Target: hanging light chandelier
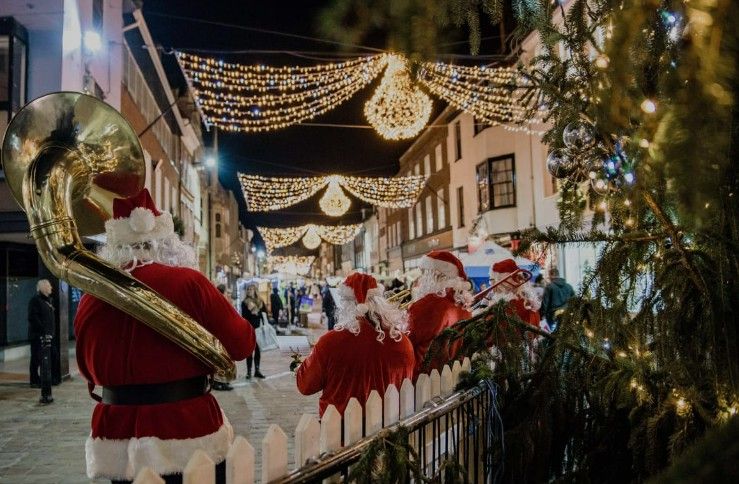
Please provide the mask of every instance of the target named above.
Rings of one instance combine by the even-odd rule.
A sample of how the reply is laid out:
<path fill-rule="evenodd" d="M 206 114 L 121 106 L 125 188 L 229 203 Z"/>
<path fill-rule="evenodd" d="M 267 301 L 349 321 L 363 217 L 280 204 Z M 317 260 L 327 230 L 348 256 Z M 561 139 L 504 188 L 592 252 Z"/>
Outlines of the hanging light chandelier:
<path fill-rule="evenodd" d="M 328 186 L 325 193 L 319 201 L 319 205 L 322 211 L 327 215 L 334 217 L 340 216 L 347 212 L 351 205 L 351 201 L 344 193 L 340 186 L 338 177 L 329 177 Z"/>
<path fill-rule="evenodd" d="M 414 137 L 427 125 L 432 109 L 432 99 L 411 82 L 406 59 L 396 55 L 389 55 L 385 72 L 380 84 L 369 101 L 364 105 L 364 112 L 368 121 L 383 138 L 393 140 L 408 139 Z"/>
<path fill-rule="evenodd" d="M 310 226 L 303 237 L 302 242 L 305 247 L 310 250 L 313 250 L 319 247 L 321 243 L 321 238 L 317 231 L 315 226 Z"/>

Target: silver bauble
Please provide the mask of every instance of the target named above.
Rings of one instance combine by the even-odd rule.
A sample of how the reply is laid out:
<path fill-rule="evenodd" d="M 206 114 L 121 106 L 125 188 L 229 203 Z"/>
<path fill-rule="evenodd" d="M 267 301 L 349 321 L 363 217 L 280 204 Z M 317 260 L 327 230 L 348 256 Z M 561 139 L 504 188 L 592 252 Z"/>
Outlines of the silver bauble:
<path fill-rule="evenodd" d="M 547 160 L 547 169 L 552 176 L 556 178 L 565 178 L 573 174 L 579 167 L 577 160 L 570 156 L 563 150 L 557 148 L 549 153 Z"/>
<path fill-rule="evenodd" d="M 578 150 L 582 150 L 592 148 L 595 144 L 595 139 L 593 135 L 593 129 L 591 125 L 577 121 L 567 125 L 563 131 L 563 142 L 569 149 Z"/>

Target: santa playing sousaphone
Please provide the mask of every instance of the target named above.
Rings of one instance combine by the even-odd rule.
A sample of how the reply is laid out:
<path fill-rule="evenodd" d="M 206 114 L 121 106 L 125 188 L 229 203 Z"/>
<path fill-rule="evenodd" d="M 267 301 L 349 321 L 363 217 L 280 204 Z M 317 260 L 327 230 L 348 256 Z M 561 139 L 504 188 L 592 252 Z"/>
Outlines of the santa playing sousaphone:
<path fill-rule="evenodd" d="M 449 251 L 441 250 L 433 250 L 423 257 L 419 264 L 422 274 L 416 282 L 412 291 L 413 301 L 408 310 L 408 318 L 409 338 L 414 347 L 415 359 L 414 378 L 424 370 L 423 361 L 433 340 L 445 329 L 464 319 L 471 317 L 469 307 L 472 301 L 471 288 L 461 261 Z M 453 357 L 453 349 L 445 348 L 439 356 L 433 360 L 429 369 L 439 369 Z"/>

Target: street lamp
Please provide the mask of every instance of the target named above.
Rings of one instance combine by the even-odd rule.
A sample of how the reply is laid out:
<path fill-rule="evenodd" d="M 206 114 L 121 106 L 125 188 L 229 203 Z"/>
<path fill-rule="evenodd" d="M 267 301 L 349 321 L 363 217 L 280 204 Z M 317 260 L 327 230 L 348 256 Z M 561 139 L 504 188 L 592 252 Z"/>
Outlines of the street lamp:
<path fill-rule="evenodd" d="M 216 158 L 214 156 L 210 156 L 206 158 L 205 162 L 205 166 L 209 168 L 213 168 L 216 166 L 217 162 Z"/>
<path fill-rule="evenodd" d="M 99 52 L 102 48 L 103 43 L 101 38 L 100 33 L 94 30 L 89 30 L 84 33 L 83 40 L 84 46 L 87 51 L 92 54 Z"/>

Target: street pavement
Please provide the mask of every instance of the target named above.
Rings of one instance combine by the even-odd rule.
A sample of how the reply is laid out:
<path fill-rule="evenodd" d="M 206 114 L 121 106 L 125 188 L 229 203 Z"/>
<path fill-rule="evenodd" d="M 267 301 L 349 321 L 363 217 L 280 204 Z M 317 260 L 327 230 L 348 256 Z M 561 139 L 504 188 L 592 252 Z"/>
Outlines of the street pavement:
<path fill-rule="evenodd" d="M 60 483 L 105 482 L 87 480 L 85 472 L 84 441 L 89 433 L 89 420 L 94 403 L 88 395 L 86 383 L 78 372 L 72 355 L 70 362 L 72 378 L 53 388 L 54 403 L 50 405 L 39 405 L 40 390 L 29 388 L 27 381 L 27 360 L 0 363 L 0 483 Z M 289 371 L 290 348 L 299 348 L 305 355 L 308 351 L 307 339 L 314 341 L 324 330 L 314 329 L 307 333 L 307 337 L 280 337 L 282 348 L 262 353 L 261 371 L 268 377 L 263 380 L 244 380 L 245 362 L 238 363 L 239 376 L 234 383 L 234 391 L 213 392 L 234 428 L 235 434 L 245 436 L 256 450 L 257 479 L 260 475 L 261 441 L 271 423 L 278 423 L 288 435 L 290 469 L 294 468 L 294 432 L 302 413 L 318 414 L 318 395 L 304 396 L 297 391 L 294 374 Z"/>

